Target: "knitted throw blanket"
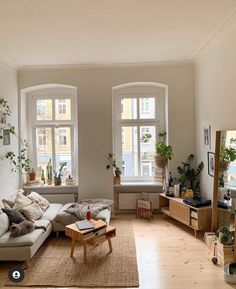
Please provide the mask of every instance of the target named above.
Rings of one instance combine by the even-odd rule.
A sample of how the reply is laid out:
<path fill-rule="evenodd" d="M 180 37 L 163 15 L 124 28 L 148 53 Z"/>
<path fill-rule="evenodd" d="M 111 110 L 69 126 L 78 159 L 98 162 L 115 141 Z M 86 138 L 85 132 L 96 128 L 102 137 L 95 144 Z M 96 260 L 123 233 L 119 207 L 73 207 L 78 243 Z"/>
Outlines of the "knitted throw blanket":
<path fill-rule="evenodd" d="M 71 214 L 77 217 L 79 219 L 77 220 L 82 220 L 86 218 L 86 214 L 88 210 L 88 206 L 91 213 L 91 218 L 95 218 L 99 212 L 107 208 L 109 208 L 109 205 L 104 203 L 105 204 L 99 203 L 94 203 L 80 202 L 82 203 L 77 203 L 73 204 L 67 209 L 64 211 Z"/>

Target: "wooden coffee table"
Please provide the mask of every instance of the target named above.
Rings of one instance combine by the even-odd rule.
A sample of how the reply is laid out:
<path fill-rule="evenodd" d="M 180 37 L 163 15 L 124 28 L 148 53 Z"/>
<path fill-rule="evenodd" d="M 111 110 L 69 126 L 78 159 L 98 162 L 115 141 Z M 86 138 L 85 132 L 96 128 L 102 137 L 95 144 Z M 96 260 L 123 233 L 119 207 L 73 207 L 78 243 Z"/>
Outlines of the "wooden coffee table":
<path fill-rule="evenodd" d="M 108 227 L 105 222 L 101 220 L 95 220 L 91 219 L 90 221 L 93 223 L 94 227 L 93 229 L 85 230 L 79 230 L 79 229 L 75 223 L 69 225 L 65 227 L 65 234 L 72 239 L 70 256 L 73 257 L 74 251 L 75 241 L 79 241 L 82 242 L 84 251 L 84 264 L 88 263 L 87 262 L 87 254 L 88 256 L 87 246 L 88 244 L 96 246 L 97 245 L 105 241 L 108 241 L 110 252 L 112 252 L 112 245 L 111 238 L 115 237 L 116 235 L 116 228 L 112 226 L 108 225 Z M 97 230 L 104 228 L 104 226 L 106 226 L 104 230 L 101 234 L 97 233 L 100 232 Z"/>

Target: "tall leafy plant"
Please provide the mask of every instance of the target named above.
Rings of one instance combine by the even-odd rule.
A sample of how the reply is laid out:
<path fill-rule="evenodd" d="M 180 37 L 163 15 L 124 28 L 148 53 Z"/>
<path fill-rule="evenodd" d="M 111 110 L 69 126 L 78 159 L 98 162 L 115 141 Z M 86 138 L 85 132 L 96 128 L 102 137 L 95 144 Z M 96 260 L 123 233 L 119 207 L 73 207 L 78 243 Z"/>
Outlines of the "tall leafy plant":
<path fill-rule="evenodd" d="M 181 162 L 182 166 L 178 166 L 177 169 L 177 170 L 179 174 L 179 179 L 178 179 L 181 184 L 182 187 L 188 188 L 192 189 L 195 194 L 199 193 L 200 189 L 200 174 L 204 166 L 204 163 L 202 162 L 199 163 L 196 168 L 194 168 L 192 163 L 194 159 L 194 155 L 192 154 L 190 154 L 186 160 L 185 162 Z"/>

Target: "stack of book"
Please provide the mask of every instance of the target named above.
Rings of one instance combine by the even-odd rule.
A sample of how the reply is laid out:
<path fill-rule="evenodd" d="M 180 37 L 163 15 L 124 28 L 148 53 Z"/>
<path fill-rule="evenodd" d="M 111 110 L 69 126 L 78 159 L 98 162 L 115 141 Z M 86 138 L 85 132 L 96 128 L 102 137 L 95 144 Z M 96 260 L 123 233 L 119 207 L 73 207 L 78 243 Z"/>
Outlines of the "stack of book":
<path fill-rule="evenodd" d="M 154 170 L 155 174 L 154 172 L 154 179 L 159 182 L 163 183 L 163 182 L 165 178 L 165 169 L 162 169 L 158 167 L 155 167 Z"/>
<path fill-rule="evenodd" d="M 73 178 L 68 178 L 65 180 L 65 184 L 68 185 L 75 185 L 76 183 L 75 179 Z"/>
<path fill-rule="evenodd" d="M 222 266 L 224 266 L 228 264 L 233 262 L 233 245 L 225 245 L 221 243 L 217 240 L 216 257 L 217 255 L 218 263 Z"/>

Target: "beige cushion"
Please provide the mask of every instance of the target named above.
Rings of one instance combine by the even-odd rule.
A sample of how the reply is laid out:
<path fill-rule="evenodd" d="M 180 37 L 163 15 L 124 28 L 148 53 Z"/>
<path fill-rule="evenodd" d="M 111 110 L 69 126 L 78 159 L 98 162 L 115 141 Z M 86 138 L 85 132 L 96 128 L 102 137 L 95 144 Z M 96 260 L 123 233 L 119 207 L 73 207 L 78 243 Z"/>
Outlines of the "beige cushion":
<path fill-rule="evenodd" d="M 12 209 L 14 205 L 17 193 L 21 193 L 24 194 L 24 190 L 20 189 L 18 190 L 17 190 L 12 193 L 6 198 L 5 197 L 2 201 L 4 205 L 4 207 L 8 209 Z"/>
<path fill-rule="evenodd" d="M 0 216 L 0 237 L 6 232 L 8 231 L 9 227 L 9 219 L 6 213 L 1 213 Z"/>
<path fill-rule="evenodd" d="M 27 197 L 32 201 L 38 204 L 43 211 L 44 211 L 49 207 L 49 203 L 48 200 L 43 197 L 37 193 L 35 192 L 31 192 Z"/>
<path fill-rule="evenodd" d="M 33 203 L 21 209 L 21 211 L 27 219 L 33 222 L 40 218 L 43 214 L 43 212 L 39 205 L 37 203 Z"/>
<path fill-rule="evenodd" d="M 52 203 L 50 203 L 50 205 L 47 210 L 46 210 L 41 218 L 43 221 L 43 219 L 46 220 L 53 221 L 63 206 L 62 204 Z"/>
<path fill-rule="evenodd" d="M 16 196 L 15 202 L 13 208 L 13 209 L 20 210 L 27 206 L 31 204 L 32 202 L 29 198 L 25 196 L 20 192 L 18 192 Z"/>

